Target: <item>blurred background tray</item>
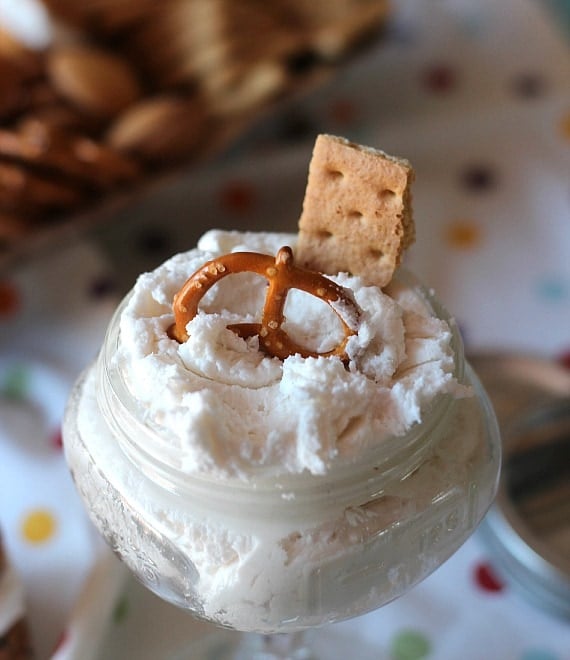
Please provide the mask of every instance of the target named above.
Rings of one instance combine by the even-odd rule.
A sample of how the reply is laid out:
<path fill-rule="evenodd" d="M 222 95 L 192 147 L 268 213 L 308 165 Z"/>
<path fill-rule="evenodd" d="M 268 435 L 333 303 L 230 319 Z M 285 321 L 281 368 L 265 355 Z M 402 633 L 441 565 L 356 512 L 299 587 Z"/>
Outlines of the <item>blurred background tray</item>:
<path fill-rule="evenodd" d="M 163 2 L 91 0 L 78 3 L 67 0 L 38 0 L 39 16 L 48 18 L 39 48 L 0 24 L 0 268 L 6 267 L 81 232 L 110 221 L 118 211 L 150 191 L 187 175 L 228 151 L 252 129 L 313 91 L 373 44 L 377 44 L 389 13 L 387 0 L 279 1 L 268 3 L 261 0 L 167 0 Z"/>

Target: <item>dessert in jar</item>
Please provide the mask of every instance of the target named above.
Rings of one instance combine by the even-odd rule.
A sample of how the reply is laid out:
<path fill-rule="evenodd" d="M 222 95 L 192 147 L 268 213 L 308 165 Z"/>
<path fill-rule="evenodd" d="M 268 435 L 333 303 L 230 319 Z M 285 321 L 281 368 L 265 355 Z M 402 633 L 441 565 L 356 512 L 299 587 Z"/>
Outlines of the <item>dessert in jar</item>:
<path fill-rule="evenodd" d="M 496 422 L 485 393 L 466 362 L 455 322 L 411 274 L 396 266 L 414 231 L 409 212 L 410 165 L 337 138 L 322 135 L 315 146 L 299 235 L 209 230 L 191 251 L 174 256 L 151 273 L 143 274 L 114 315 L 98 360 L 82 375 L 71 396 L 64 429 L 65 452 L 76 484 L 98 529 L 139 579 L 160 596 L 211 621 L 244 631 L 288 632 L 347 618 L 374 609 L 401 595 L 447 559 L 475 529 L 493 499 L 497 483 L 500 455 Z"/>

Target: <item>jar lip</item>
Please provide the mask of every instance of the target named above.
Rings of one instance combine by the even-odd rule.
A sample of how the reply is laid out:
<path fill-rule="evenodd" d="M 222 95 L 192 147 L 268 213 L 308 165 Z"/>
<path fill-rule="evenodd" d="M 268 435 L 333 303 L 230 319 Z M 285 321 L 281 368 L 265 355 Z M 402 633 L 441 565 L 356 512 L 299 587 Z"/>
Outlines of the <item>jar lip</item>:
<path fill-rule="evenodd" d="M 176 467 L 176 453 L 171 445 L 166 442 L 159 443 L 155 451 L 150 451 L 163 429 L 154 428 L 137 416 L 136 405 L 113 357 L 119 341 L 119 323 L 121 315 L 131 296 L 131 292 L 126 295 L 113 314 L 97 363 L 97 399 L 100 408 L 129 458 L 154 480 L 169 490 L 179 492 L 187 490 L 216 488 L 237 493 L 242 491 L 283 495 L 288 492 L 310 490 L 326 491 L 327 486 L 334 483 L 336 492 L 343 482 L 354 484 L 360 476 L 376 473 L 376 488 L 381 477 L 388 479 L 409 474 L 417 467 L 432 445 L 424 439 L 434 435 L 432 431 L 441 423 L 454 401 L 450 394 L 438 394 L 422 412 L 422 422 L 414 424 L 403 436 L 388 436 L 381 444 L 369 447 L 354 461 L 333 462 L 327 474 L 317 475 L 306 473 L 268 473 L 266 468 L 252 469 L 247 481 L 238 477 L 223 477 L 206 473 L 182 471 Z M 461 383 L 464 376 L 464 352 L 462 339 L 454 319 L 437 299 L 410 271 L 400 267 L 394 281 L 416 291 L 434 315 L 448 323 L 452 336 L 451 340 L 454 362 L 453 376 Z M 124 423 L 136 429 L 136 434 L 125 432 Z"/>

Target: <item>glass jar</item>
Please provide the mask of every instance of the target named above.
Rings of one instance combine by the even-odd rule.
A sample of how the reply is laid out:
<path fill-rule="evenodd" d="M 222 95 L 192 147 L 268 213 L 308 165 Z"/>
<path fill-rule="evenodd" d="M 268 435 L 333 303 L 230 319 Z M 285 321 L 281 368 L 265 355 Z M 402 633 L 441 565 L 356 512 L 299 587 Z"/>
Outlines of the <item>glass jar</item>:
<path fill-rule="evenodd" d="M 500 444 L 496 420 L 484 390 L 464 358 L 461 340 L 452 321 L 428 292 L 411 283 L 439 317 L 447 319 L 454 332 L 455 376 L 473 387 L 474 396 L 456 399 L 442 394 L 423 413 L 423 419 L 404 436 L 387 439 L 350 463 L 334 465 L 326 475 L 299 474 L 268 478 L 254 473 L 249 481 L 217 479 L 180 472 L 172 446 L 164 441 L 159 430 L 145 423 L 139 404 L 130 394 L 113 358 L 119 339 L 118 321 L 123 305 L 116 311 L 97 361 L 81 376 L 70 398 L 64 426 L 64 448 L 76 485 L 96 526 L 113 549 L 145 585 L 161 597 L 208 620 L 243 631 L 291 632 L 355 616 L 379 607 L 403 594 L 444 562 L 471 535 L 492 502 L 496 490 L 500 463 Z"/>

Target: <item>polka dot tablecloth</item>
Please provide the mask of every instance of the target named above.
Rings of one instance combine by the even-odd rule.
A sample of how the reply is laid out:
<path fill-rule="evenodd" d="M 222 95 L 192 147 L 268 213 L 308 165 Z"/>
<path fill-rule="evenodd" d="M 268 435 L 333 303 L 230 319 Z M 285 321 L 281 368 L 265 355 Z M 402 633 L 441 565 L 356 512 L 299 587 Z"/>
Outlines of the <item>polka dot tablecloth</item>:
<path fill-rule="evenodd" d="M 418 236 L 407 262 L 457 316 L 469 351 L 492 349 L 536 354 L 570 366 L 570 60 L 566 4 L 523 0 L 399 0 L 383 38 L 323 88 L 292 104 L 245 136 L 225 157 L 140 197 L 99 230 L 0 275 L 0 521 L 6 553 L 21 584 L 32 643 L 37 658 L 167 658 L 156 646 L 189 628 L 177 616 L 131 582 L 103 551 L 76 496 L 62 456 L 60 424 L 71 383 L 96 354 L 112 310 L 137 273 L 152 267 L 173 252 L 189 248 L 207 227 L 295 230 L 301 206 L 311 149 L 317 132 L 336 133 L 408 158 L 417 170 L 413 197 Z M 331 635 L 356 637 L 377 660 L 570 660 L 570 625 L 523 600 L 513 585 L 505 583 L 477 533 L 448 562 L 409 594 L 379 611 L 332 627 Z M 0 580 L 0 598 L 8 584 Z"/>

